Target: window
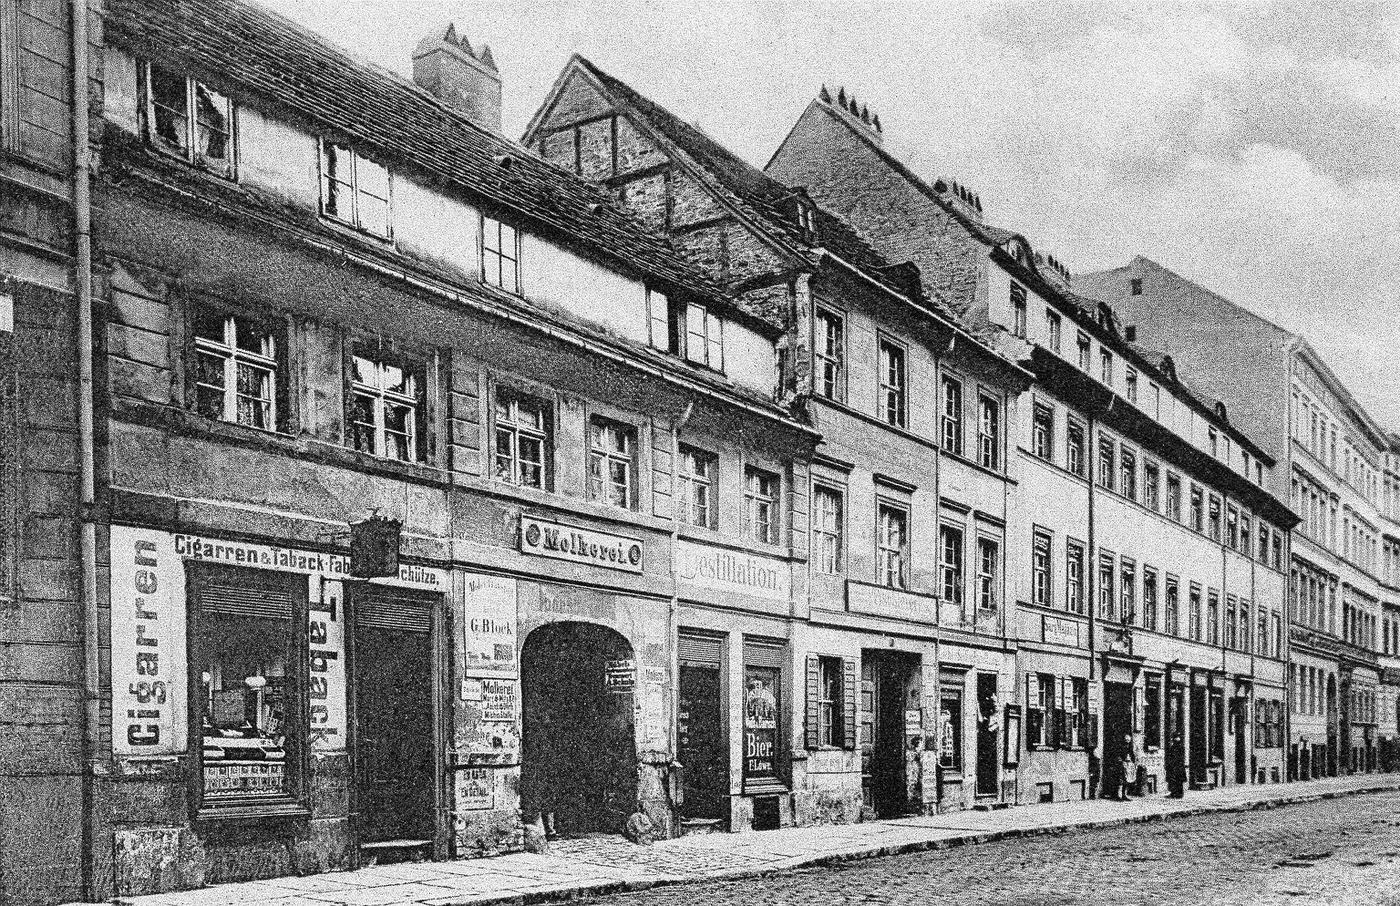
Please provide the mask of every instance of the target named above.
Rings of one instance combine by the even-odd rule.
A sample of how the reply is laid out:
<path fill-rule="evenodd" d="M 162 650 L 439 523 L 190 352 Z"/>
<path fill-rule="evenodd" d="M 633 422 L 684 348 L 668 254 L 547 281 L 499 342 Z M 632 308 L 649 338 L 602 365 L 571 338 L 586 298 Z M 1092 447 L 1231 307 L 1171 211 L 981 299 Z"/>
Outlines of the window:
<path fill-rule="evenodd" d="M 778 506 L 780 484 L 778 475 L 749 465 L 745 470 L 745 490 L 744 497 L 745 513 L 744 532 L 746 537 L 767 544 L 777 544 L 779 531 Z"/>
<path fill-rule="evenodd" d="M 229 99 L 203 83 L 150 62 L 144 69 L 144 127 L 146 140 L 159 149 L 225 177 L 234 177 L 235 151 L 233 105 Z M 194 123 L 194 137 L 191 141 L 190 123 Z"/>
<path fill-rule="evenodd" d="M 1028 693 L 1027 740 L 1028 746 L 1035 748 L 1049 748 L 1053 743 L 1053 727 L 1056 702 L 1055 697 L 1056 677 L 1044 674 L 1028 675 Z"/>
<path fill-rule="evenodd" d="M 688 303 L 684 306 L 683 325 L 677 325 L 677 335 L 683 337 L 683 350 L 675 350 L 690 362 L 719 371 L 724 371 L 723 342 L 723 323 L 721 318 L 706 307 L 695 303 Z"/>
<path fill-rule="evenodd" d="M 1219 442 L 1218 433 L 1215 428 L 1210 428 L 1208 431 L 1209 450 L 1212 457 L 1218 458 L 1219 454 Z"/>
<path fill-rule="evenodd" d="M 1071 748 L 1082 749 L 1088 744 L 1089 712 L 1088 679 L 1075 677 L 1070 679 L 1072 700 L 1070 704 L 1070 738 L 1068 743 Z"/>
<path fill-rule="evenodd" d="M 1145 677 L 1144 696 L 1144 746 L 1149 750 L 1160 749 L 1162 740 L 1162 706 L 1161 677 L 1148 673 Z"/>
<path fill-rule="evenodd" d="M 520 253 L 521 245 L 518 231 L 512 226 L 501 221 L 483 215 L 481 220 L 482 234 L 482 281 L 512 293 L 520 293 Z"/>
<path fill-rule="evenodd" d="M 1121 481 L 1119 491 L 1128 498 L 1136 501 L 1137 491 L 1137 480 L 1136 457 L 1135 452 L 1125 445 L 1121 448 L 1120 461 L 1120 471 Z"/>
<path fill-rule="evenodd" d="M 1253 556 L 1253 549 L 1252 545 L 1253 541 L 1251 528 L 1253 520 L 1248 512 L 1242 512 L 1239 527 L 1239 545 L 1238 549 L 1247 556 Z"/>
<path fill-rule="evenodd" d="M 1047 307 L 1046 316 L 1048 346 L 1051 351 L 1057 354 L 1061 352 L 1062 319 L 1060 315 Z"/>
<path fill-rule="evenodd" d="M 1067 443 L 1067 453 L 1066 466 L 1071 473 L 1084 478 L 1087 474 L 1086 457 L 1086 434 L 1084 426 L 1071 418 L 1067 423 L 1066 429 Z"/>
<path fill-rule="evenodd" d="M 815 331 L 817 392 L 825 398 L 842 403 L 845 398 L 845 370 L 844 366 L 845 346 L 844 322 L 841 316 L 827 309 L 818 309 L 816 317 L 816 327 Z"/>
<path fill-rule="evenodd" d="M 962 733 L 963 719 L 963 675 L 955 671 L 941 671 L 940 676 L 940 710 L 937 739 L 939 764 L 945 771 L 961 771 L 963 747 Z"/>
<path fill-rule="evenodd" d="M 1166 515 L 1174 521 L 1180 523 L 1182 519 L 1181 496 L 1182 485 L 1180 477 L 1169 472 L 1166 481 Z"/>
<path fill-rule="evenodd" d="M 1138 401 L 1138 372 L 1132 367 L 1127 365 L 1125 373 L 1126 396 L 1129 401 L 1135 403 Z"/>
<path fill-rule="evenodd" d="M 1224 629 L 1225 636 L 1224 641 L 1225 647 L 1233 649 L 1237 647 L 1238 642 L 1236 621 L 1237 611 L 1236 602 L 1234 596 L 1228 596 L 1226 602 Z"/>
<path fill-rule="evenodd" d="M 876 560 L 878 584 L 893 588 L 906 589 L 906 574 L 908 547 L 907 524 L 908 516 L 907 509 L 890 503 L 882 502 L 878 505 L 877 532 L 877 555 Z"/>
<path fill-rule="evenodd" d="M 1091 342 L 1089 337 L 1083 333 L 1079 333 L 1077 338 L 1078 366 L 1084 373 L 1090 373 L 1091 347 Z"/>
<path fill-rule="evenodd" d="M 391 236 L 390 176 L 386 169 L 344 146 L 323 139 L 321 146 L 321 211 L 326 216 L 386 239 Z"/>
<path fill-rule="evenodd" d="M 1206 631 L 1206 642 L 1213 646 L 1219 644 L 1219 633 L 1220 611 L 1219 593 L 1212 588 L 1208 593 L 1207 598 Z"/>
<path fill-rule="evenodd" d="M 880 371 L 879 402 L 881 408 L 880 415 L 886 423 L 902 429 L 906 425 L 906 376 L 905 353 L 904 348 L 887 340 L 881 340 L 879 346 Z"/>
<path fill-rule="evenodd" d="M 636 447 L 636 432 L 634 428 L 599 417 L 593 417 L 589 424 L 588 490 L 590 499 L 626 509 L 634 509 L 636 493 L 634 479 Z"/>
<path fill-rule="evenodd" d="M 306 737 L 304 671 L 307 621 L 304 577 L 259 570 L 213 567 L 200 564 L 191 570 L 189 596 L 193 611 L 190 665 L 200 684 L 194 718 L 203 742 L 198 748 L 201 780 L 199 788 L 201 810 L 283 803 L 299 798 L 302 742 Z"/>
<path fill-rule="evenodd" d="M 962 385 L 958 380 L 945 376 L 941 379 L 942 401 L 942 428 L 941 441 L 943 451 L 961 456 L 963 447 Z"/>
<path fill-rule="evenodd" d="M 1239 605 L 1238 615 L 1239 625 L 1239 633 L 1238 644 L 1239 650 L 1246 652 L 1252 651 L 1252 626 L 1250 616 L 1250 602 L 1242 600 Z"/>
<path fill-rule="evenodd" d="M 1051 535 L 1047 532 L 1038 529 L 1033 532 L 1031 587 L 1031 602 L 1041 606 L 1049 606 L 1051 599 L 1051 582 L 1050 573 L 1051 551 Z"/>
<path fill-rule="evenodd" d="M 1202 490 L 1193 484 L 1190 491 L 1190 527 L 1194 530 L 1200 532 L 1204 530 L 1204 496 Z"/>
<path fill-rule="evenodd" d="M 1109 622 L 1117 622 L 1117 602 L 1115 597 L 1114 578 L 1115 565 L 1113 554 L 1105 553 L 1100 556 L 1098 583 L 1098 608 L 1099 618 Z"/>
<path fill-rule="evenodd" d="M 1201 588 L 1193 582 L 1189 587 L 1188 598 L 1188 638 L 1199 642 L 1203 639 L 1202 624 L 1202 607 Z"/>
<path fill-rule="evenodd" d="M 1179 635 L 1180 626 L 1179 617 L 1179 590 L 1177 581 L 1173 576 L 1168 576 L 1166 582 L 1164 613 L 1164 632 L 1171 635 Z"/>
<path fill-rule="evenodd" d="M 837 574 L 842 570 L 843 538 L 843 493 L 838 489 L 823 485 L 814 485 L 812 539 L 814 561 L 819 572 L 826 574 Z"/>
<path fill-rule="evenodd" d="M 942 525 L 940 529 L 940 554 L 941 596 L 943 601 L 952 604 L 961 605 L 963 600 L 963 531 L 955 526 Z"/>
<path fill-rule="evenodd" d="M 1083 544 L 1072 539 L 1067 541 L 1066 554 L 1066 608 L 1071 612 L 1081 614 L 1085 613 L 1085 552 Z"/>
<path fill-rule="evenodd" d="M 1136 603 L 1135 599 L 1136 587 L 1135 563 L 1125 557 L 1120 564 L 1120 587 L 1121 603 L 1119 617 L 1122 625 L 1130 625 L 1136 620 Z"/>
<path fill-rule="evenodd" d="M 843 667 L 841 658 L 829 657 L 819 657 L 818 662 L 819 676 L 817 702 L 817 746 L 839 748 L 845 746 L 844 729 L 844 710 Z"/>
<path fill-rule="evenodd" d="M 1143 505 L 1155 512 L 1160 512 L 1160 471 L 1158 463 L 1145 459 L 1143 466 Z"/>
<path fill-rule="evenodd" d="M 1156 571 L 1149 567 L 1144 567 L 1143 574 L 1143 601 L 1141 625 L 1148 630 L 1156 631 L 1158 627 L 1158 581 Z"/>
<path fill-rule="evenodd" d="M 977 540 L 977 608 L 981 617 L 998 611 L 999 595 L 998 573 L 999 547 L 998 541 L 980 536 Z"/>
<path fill-rule="evenodd" d="M 718 528 L 718 515 L 716 501 L 717 458 L 715 454 L 692 447 L 682 445 L 679 449 L 679 468 L 677 474 L 677 502 L 682 520 L 691 525 L 707 528 Z"/>
<path fill-rule="evenodd" d="M 1010 298 L 1013 311 L 1013 332 L 1016 337 L 1023 338 L 1027 337 L 1027 297 L 1025 288 L 1019 284 L 1012 281 L 1010 288 Z"/>
<path fill-rule="evenodd" d="M 425 407 L 425 375 L 421 368 L 415 368 L 401 359 L 389 357 L 381 350 L 370 349 L 366 343 L 353 355 L 349 422 L 354 449 L 377 456 L 404 461 L 422 460 L 425 449 L 421 429 Z"/>
<path fill-rule="evenodd" d="M 978 462 L 984 469 L 997 470 L 1000 464 L 1000 409 L 998 401 L 985 395 L 979 395 L 978 450 Z"/>
<path fill-rule="evenodd" d="M 1110 438 L 1104 435 L 1100 435 L 1099 442 L 1099 458 L 1098 483 L 1103 487 L 1111 491 L 1115 484 L 1115 442 Z"/>
<path fill-rule="evenodd" d="M 1217 496 L 1212 494 L 1209 499 L 1208 524 L 1210 538 L 1217 542 L 1221 540 L 1221 504 L 1220 500 Z"/>
<path fill-rule="evenodd" d="M 1113 355 L 1108 349 L 1101 349 L 1100 355 L 1101 373 L 1101 381 L 1106 385 L 1112 387 L 1113 383 L 1114 369 L 1114 362 Z"/>
<path fill-rule="evenodd" d="M 1235 506 L 1229 505 L 1226 509 L 1226 542 L 1229 547 L 1234 550 L 1239 550 L 1240 533 L 1239 528 L 1239 512 Z"/>
<path fill-rule="evenodd" d="M 548 464 L 552 442 L 552 420 L 550 406 L 543 400 L 503 388 L 497 388 L 495 404 L 495 479 L 526 487 L 546 489 L 550 480 Z"/>
<path fill-rule="evenodd" d="M 1053 429 L 1053 410 L 1050 406 L 1035 402 L 1032 412 L 1032 451 L 1035 456 L 1047 460 L 1052 459 Z"/>
<path fill-rule="evenodd" d="M 1142 278 L 1130 278 L 1130 292 L 1132 296 L 1142 295 Z"/>
<path fill-rule="evenodd" d="M 196 310 L 194 322 L 194 403 L 196 411 L 206 417 L 272 431 L 278 426 L 278 389 L 280 357 L 279 331 L 248 318 L 201 307 Z"/>

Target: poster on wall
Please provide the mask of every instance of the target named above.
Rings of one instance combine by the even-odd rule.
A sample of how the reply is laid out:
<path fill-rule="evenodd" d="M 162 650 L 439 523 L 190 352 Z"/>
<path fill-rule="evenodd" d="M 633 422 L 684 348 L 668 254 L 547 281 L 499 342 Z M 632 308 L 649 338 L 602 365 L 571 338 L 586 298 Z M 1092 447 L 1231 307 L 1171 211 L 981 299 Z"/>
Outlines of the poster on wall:
<path fill-rule="evenodd" d="M 514 722 L 516 714 L 517 682 L 512 679 L 483 678 L 481 682 L 482 692 L 482 720 L 489 722 Z"/>
<path fill-rule="evenodd" d="M 186 697 L 186 621 L 183 565 L 168 534 L 112 525 L 110 535 L 111 654 L 113 749 L 118 756 L 142 757 L 167 756 L 186 751 L 187 722 Z"/>
<path fill-rule="evenodd" d="M 308 668 L 309 740 L 311 749 L 318 752 L 343 751 L 347 748 L 346 680 L 343 656 L 345 635 L 343 582 L 312 576 L 308 612 Z"/>
<path fill-rule="evenodd" d="M 518 618 L 517 603 L 517 581 L 513 578 L 481 574 L 467 575 L 463 617 L 464 645 L 463 667 L 468 671 L 500 669 L 511 670 L 515 665 Z"/>
<path fill-rule="evenodd" d="M 781 674 L 777 668 L 751 665 L 745 667 L 743 772 L 746 783 L 769 781 L 780 784 L 777 761 L 778 745 L 778 692 Z"/>
<path fill-rule="evenodd" d="M 607 660 L 605 668 L 605 689 L 610 693 L 621 694 L 634 692 L 636 685 L 636 663 L 634 659 Z"/>
<path fill-rule="evenodd" d="M 495 803 L 494 788 L 494 770 L 487 768 L 469 768 L 458 772 L 459 807 L 464 810 L 488 810 L 494 808 Z"/>

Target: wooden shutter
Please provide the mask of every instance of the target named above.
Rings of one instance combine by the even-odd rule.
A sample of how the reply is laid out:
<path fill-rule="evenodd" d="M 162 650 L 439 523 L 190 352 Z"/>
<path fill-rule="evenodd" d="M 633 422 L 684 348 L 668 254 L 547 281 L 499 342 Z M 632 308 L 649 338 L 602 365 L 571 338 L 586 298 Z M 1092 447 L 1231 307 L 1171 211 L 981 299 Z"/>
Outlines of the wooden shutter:
<path fill-rule="evenodd" d="M 1027 704 L 1026 733 L 1027 749 L 1039 745 L 1042 737 L 1043 714 L 1039 707 L 1038 694 L 1038 680 L 1036 674 L 1030 672 L 1026 673 L 1026 700 Z"/>
<path fill-rule="evenodd" d="M 1072 745 L 1072 729 L 1070 724 L 1068 706 L 1071 699 L 1069 687 L 1069 681 L 1064 675 L 1056 677 L 1055 688 L 1058 694 L 1055 711 L 1055 735 L 1054 746 L 1061 749 L 1068 748 Z"/>
<path fill-rule="evenodd" d="M 806 712 L 805 745 L 807 749 L 817 749 L 820 744 L 819 700 L 820 696 L 820 657 L 809 654 L 806 659 Z"/>
<path fill-rule="evenodd" d="M 857 717 L 858 687 L 855 659 L 847 658 L 842 660 L 843 676 L 843 721 L 844 727 L 842 747 L 853 750 L 857 747 Z"/>

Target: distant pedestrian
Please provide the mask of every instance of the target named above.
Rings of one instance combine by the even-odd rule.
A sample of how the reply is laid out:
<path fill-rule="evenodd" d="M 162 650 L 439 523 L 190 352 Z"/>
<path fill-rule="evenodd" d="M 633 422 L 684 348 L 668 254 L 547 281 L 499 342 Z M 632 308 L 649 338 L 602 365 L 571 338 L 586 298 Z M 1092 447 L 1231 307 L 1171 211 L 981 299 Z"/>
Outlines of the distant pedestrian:
<path fill-rule="evenodd" d="M 1136 776 L 1137 760 L 1134 753 L 1132 736 L 1125 734 L 1118 762 L 1116 799 L 1127 802 L 1133 781 Z"/>
<path fill-rule="evenodd" d="M 1170 798 L 1184 798 L 1186 780 L 1185 743 L 1181 733 L 1178 729 L 1171 734 L 1166 754 L 1166 772 Z"/>
<path fill-rule="evenodd" d="M 1101 774 L 1101 764 L 1095 748 L 1090 746 L 1087 751 L 1089 778 L 1089 794 L 1091 799 L 1102 795 L 1099 789 Z"/>

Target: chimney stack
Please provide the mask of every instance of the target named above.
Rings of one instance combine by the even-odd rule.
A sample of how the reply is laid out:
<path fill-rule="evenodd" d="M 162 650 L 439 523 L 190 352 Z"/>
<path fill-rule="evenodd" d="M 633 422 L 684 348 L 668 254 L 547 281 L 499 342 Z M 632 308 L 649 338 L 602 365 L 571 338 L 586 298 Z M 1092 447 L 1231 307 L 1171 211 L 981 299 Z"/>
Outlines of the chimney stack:
<path fill-rule="evenodd" d="M 858 102 L 853 95 L 847 96 L 843 85 L 834 99 L 824 83 L 819 91 L 819 100 L 840 112 L 847 121 L 862 129 L 866 135 L 877 143 L 882 145 L 883 139 L 882 126 L 878 114 L 872 113 L 866 105 Z"/>
<path fill-rule="evenodd" d="M 982 204 L 979 196 L 966 186 L 960 184 L 954 180 L 937 179 L 933 187 L 934 191 L 952 206 L 969 218 L 979 223 L 983 221 Z"/>
<path fill-rule="evenodd" d="M 476 53 L 465 36 L 458 38 L 454 25 L 448 25 L 444 32 L 435 31 L 419 42 L 412 56 L 414 82 L 448 106 L 461 113 L 478 125 L 496 134 L 501 132 L 502 89 L 500 76 L 489 46 L 483 45 L 480 53 Z"/>

